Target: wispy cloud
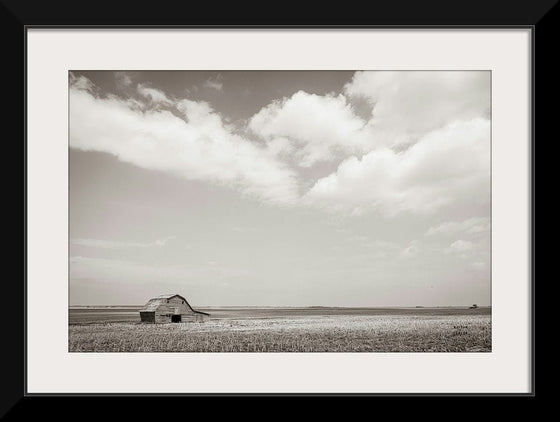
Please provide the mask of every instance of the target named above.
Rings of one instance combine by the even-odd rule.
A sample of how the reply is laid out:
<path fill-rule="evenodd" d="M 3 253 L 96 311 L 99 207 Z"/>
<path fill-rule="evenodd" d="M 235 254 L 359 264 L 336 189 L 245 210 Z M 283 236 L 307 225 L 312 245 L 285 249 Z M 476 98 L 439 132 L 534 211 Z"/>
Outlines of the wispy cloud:
<path fill-rule="evenodd" d="M 484 262 L 475 262 L 471 264 L 470 267 L 472 270 L 481 271 L 485 270 L 487 268 L 487 264 Z"/>
<path fill-rule="evenodd" d="M 254 227 L 242 225 L 235 225 L 231 227 L 231 229 L 232 231 L 238 233 L 249 233 L 257 231 L 258 230 Z"/>
<path fill-rule="evenodd" d="M 175 239 L 175 236 L 169 236 L 161 239 L 157 239 L 155 242 L 155 245 L 160 246 L 165 246 L 166 243 L 170 240 Z"/>
<path fill-rule="evenodd" d="M 213 89 L 218 91 L 222 91 L 223 89 L 223 85 L 222 78 L 220 74 L 219 73 L 216 77 L 207 79 L 204 83 L 203 86 L 207 88 Z"/>
<path fill-rule="evenodd" d="M 429 214 L 447 205 L 464 202 L 484 204 L 490 202 L 490 121 L 483 119 L 477 119 L 469 121 L 455 123 L 430 133 L 420 139 L 411 147 L 404 152 L 398 153 L 388 148 L 375 149 L 360 158 L 353 156 L 343 161 L 335 172 L 318 180 L 304 197 L 304 204 L 333 211 L 344 212 L 354 215 L 362 215 L 370 211 L 376 211 L 388 217 L 394 216 L 400 213 Z"/>
<path fill-rule="evenodd" d="M 209 272 L 208 268 L 200 266 L 184 266 L 180 267 L 174 266 L 163 266 L 124 260 L 113 259 L 95 258 L 80 256 L 72 256 L 70 259 L 70 272 L 71 278 L 80 279 L 78 278 L 89 277 L 95 280 L 117 280 L 121 283 L 125 282 L 134 283 L 152 283 L 160 281 L 179 280 L 195 280 L 199 277 Z"/>
<path fill-rule="evenodd" d="M 465 257 L 465 253 L 471 251 L 476 248 L 475 247 L 474 243 L 470 241 L 466 240 L 457 240 L 443 251 L 447 254 L 460 254 Z"/>
<path fill-rule="evenodd" d="M 355 73 L 351 81 L 344 86 L 344 93 L 351 98 L 365 98 L 372 106 L 372 115 L 369 125 L 378 144 L 391 146 L 409 142 L 452 122 L 470 120 L 476 118 L 489 118 L 490 106 L 490 72 L 448 71 L 364 71 Z"/>
<path fill-rule="evenodd" d="M 72 244 L 80 246 L 84 246 L 94 248 L 114 249 L 129 248 L 142 248 L 161 247 L 165 246 L 168 241 L 175 238 L 175 236 L 170 236 L 151 242 L 129 242 L 110 240 L 95 239 L 81 238 L 72 238 L 71 241 Z"/>
<path fill-rule="evenodd" d="M 101 96 L 93 83 L 83 76 L 70 75 L 70 147 L 106 152 L 143 168 L 167 172 L 192 180 L 199 180 L 231 187 L 268 203 L 319 209 L 348 216 L 359 216 L 375 211 L 389 218 L 402 213 L 430 214 L 452 205 L 489 203 L 490 150 L 489 79 L 487 72 L 357 72 L 344 88 L 343 93 L 319 95 L 298 91 L 290 97 L 272 101 L 237 127 L 206 102 L 176 97 L 145 84 L 136 85 L 139 97 L 125 98 L 114 95 Z M 488 222 L 472 219 L 465 222 L 447 222 L 431 228 L 425 234 L 481 233 L 488 230 Z M 373 112 L 370 118 L 357 115 L 352 102 L 353 97 L 371 102 Z M 338 168 L 319 178 L 307 169 L 322 162 Z M 222 76 L 217 74 L 204 82 L 206 88 L 223 91 Z M 129 75 L 116 75 L 125 85 L 133 83 Z"/>
<path fill-rule="evenodd" d="M 69 84 L 72 89 L 82 90 L 93 94 L 99 90 L 97 88 L 89 79 L 82 75 L 76 77 L 73 72 L 69 72 Z"/>
<path fill-rule="evenodd" d="M 445 222 L 436 226 L 432 226 L 427 230 L 426 235 L 429 236 L 438 234 L 445 235 L 454 235 L 463 232 L 474 234 L 488 232 L 490 229 L 490 222 L 488 218 L 483 218 L 477 217 L 458 222 L 456 221 Z"/>
<path fill-rule="evenodd" d="M 80 256 L 70 256 L 70 273 L 71 279 L 91 278 L 96 281 L 107 280 L 121 283 L 142 284 L 151 284 L 164 281 L 169 282 L 183 282 L 188 281 L 190 286 L 194 283 L 199 284 L 201 279 L 216 279 L 222 276 L 247 276 L 250 272 L 243 270 L 220 266 L 216 264 L 186 265 L 162 265 L 115 259 L 95 258 Z"/>
<path fill-rule="evenodd" d="M 130 87 L 133 83 L 132 78 L 128 72 L 118 71 L 120 72 L 115 72 L 115 76 L 116 84 L 119 89 L 124 89 Z"/>
<path fill-rule="evenodd" d="M 292 143 L 290 150 L 295 154 L 301 167 L 310 167 L 320 162 L 332 161 L 344 154 L 355 152 L 366 152 L 374 146 L 373 140 L 365 128 L 366 122 L 354 114 L 353 110 L 344 95 L 326 95 L 322 96 L 308 93 L 303 91 L 298 91 L 289 98 L 273 102 L 262 109 L 250 119 L 249 128 L 256 134 L 263 138 L 274 149 L 278 148 L 277 143 L 283 148 L 279 151 L 286 151 L 286 140 Z"/>
<path fill-rule="evenodd" d="M 358 245 L 365 248 L 377 249 L 381 249 L 387 251 L 393 251 L 397 250 L 401 247 L 395 242 L 388 241 L 375 239 L 368 236 L 360 235 L 353 235 L 348 237 L 347 236 L 347 240 L 354 244 Z M 344 233 L 349 231 L 336 229 L 340 233 Z"/>
<path fill-rule="evenodd" d="M 148 87 L 142 84 L 137 85 L 137 90 L 140 95 L 151 100 L 154 104 L 158 104 L 165 105 L 169 106 L 174 104 L 174 102 L 168 98 L 166 94 L 162 91 L 157 89 Z"/>
<path fill-rule="evenodd" d="M 80 80 L 70 88 L 70 146 L 78 149 L 100 151 L 112 154 L 122 160 L 144 168 L 172 173 L 191 180 L 200 180 L 233 187 L 248 195 L 255 196 L 263 201 L 283 205 L 293 205 L 298 199 L 298 187 L 295 173 L 288 166 L 269 153 L 266 148 L 235 133 L 206 102 L 184 99 L 175 101 L 176 113 L 147 106 L 142 109 L 127 99 L 94 95 L 88 88 L 91 84 Z M 138 85 L 140 95 L 150 100 L 150 104 L 170 104 L 171 100 L 162 91 Z"/>
<path fill-rule="evenodd" d="M 419 254 L 420 249 L 420 245 L 418 241 L 417 240 L 413 240 L 409 242 L 409 244 L 401 251 L 400 256 L 403 258 L 410 258 L 414 257 Z"/>

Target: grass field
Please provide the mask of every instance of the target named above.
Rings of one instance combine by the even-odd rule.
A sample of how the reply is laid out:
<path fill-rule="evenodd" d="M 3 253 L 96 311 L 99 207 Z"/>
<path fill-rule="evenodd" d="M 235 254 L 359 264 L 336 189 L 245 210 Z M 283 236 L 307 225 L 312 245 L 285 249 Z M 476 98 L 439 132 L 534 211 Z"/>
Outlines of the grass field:
<path fill-rule="evenodd" d="M 461 308 L 332 308 L 322 307 L 300 308 L 198 308 L 211 314 L 211 319 L 205 323 L 159 324 L 143 324 L 139 322 L 138 307 L 79 307 L 69 309 L 69 351 L 74 352 L 491 352 L 491 310 L 488 306 L 475 309 Z"/>

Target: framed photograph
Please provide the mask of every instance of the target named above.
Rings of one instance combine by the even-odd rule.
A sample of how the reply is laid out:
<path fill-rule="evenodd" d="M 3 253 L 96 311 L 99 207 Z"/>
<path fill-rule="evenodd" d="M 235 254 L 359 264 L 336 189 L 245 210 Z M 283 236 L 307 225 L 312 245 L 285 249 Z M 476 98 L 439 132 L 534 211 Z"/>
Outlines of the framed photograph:
<path fill-rule="evenodd" d="M 25 25 L 26 252 L 23 396 L 63 395 L 534 395 L 533 195 L 534 23 L 513 27 L 277 27 L 202 27 L 198 26 L 78 27 Z"/>

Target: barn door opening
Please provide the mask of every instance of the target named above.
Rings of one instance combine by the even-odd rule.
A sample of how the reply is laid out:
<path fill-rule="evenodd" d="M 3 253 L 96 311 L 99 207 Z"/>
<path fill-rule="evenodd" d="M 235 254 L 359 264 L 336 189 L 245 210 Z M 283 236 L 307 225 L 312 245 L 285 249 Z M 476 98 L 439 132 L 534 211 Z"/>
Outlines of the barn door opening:
<path fill-rule="evenodd" d="M 172 315 L 171 318 L 171 322 L 173 323 L 177 323 L 181 322 L 181 315 Z"/>

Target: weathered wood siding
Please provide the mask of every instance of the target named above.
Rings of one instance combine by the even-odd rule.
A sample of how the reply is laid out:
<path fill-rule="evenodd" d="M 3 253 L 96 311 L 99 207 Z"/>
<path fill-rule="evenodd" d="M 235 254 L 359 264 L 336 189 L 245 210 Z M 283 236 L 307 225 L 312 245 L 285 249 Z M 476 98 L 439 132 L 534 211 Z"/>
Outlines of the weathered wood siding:
<path fill-rule="evenodd" d="M 178 306 L 183 310 L 191 312 L 193 311 L 190 307 L 186 302 L 186 301 L 181 298 L 177 296 L 170 298 L 167 303 L 171 306 Z M 180 312 L 183 313 L 185 312 Z"/>
<path fill-rule="evenodd" d="M 155 322 L 155 313 L 153 312 L 140 312 L 141 322 L 151 322 L 151 323 Z"/>
<path fill-rule="evenodd" d="M 156 314 L 156 322 L 163 323 L 171 322 L 171 315 L 181 315 L 181 322 L 187 322 L 194 319 L 195 313 L 185 301 L 178 297 L 174 297 L 166 300 L 161 304 L 157 307 Z"/>
<path fill-rule="evenodd" d="M 179 296 L 174 296 L 169 298 L 161 298 L 151 299 L 147 307 L 151 302 L 153 311 L 140 312 L 142 322 L 163 323 L 171 323 L 173 315 L 181 315 L 181 322 L 202 322 L 207 319 L 207 315 L 201 314 L 194 311 L 189 305 L 186 300 Z"/>
<path fill-rule="evenodd" d="M 169 314 L 164 313 L 160 313 L 159 309 L 158 309 L 155 314 L 155 322 L 158 323 L 170 323 L 171 321 L 171 316 L 169 316 Z"/>

